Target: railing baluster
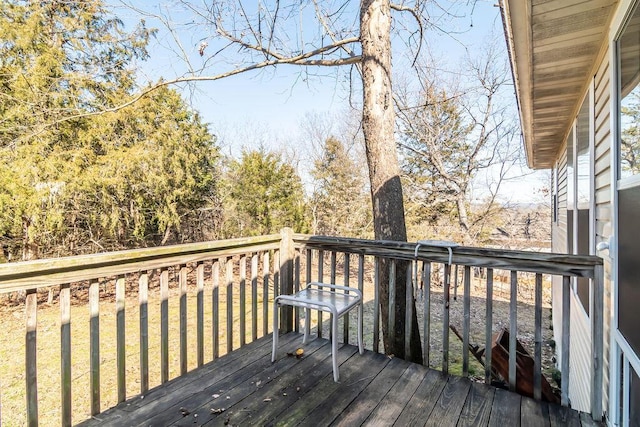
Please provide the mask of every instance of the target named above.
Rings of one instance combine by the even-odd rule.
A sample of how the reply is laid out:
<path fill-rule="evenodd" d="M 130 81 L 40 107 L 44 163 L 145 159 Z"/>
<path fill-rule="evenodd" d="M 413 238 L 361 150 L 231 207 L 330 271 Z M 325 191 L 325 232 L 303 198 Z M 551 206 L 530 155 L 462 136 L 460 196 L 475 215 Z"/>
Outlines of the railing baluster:
<path fill-rule="evenodd" d="M 509 308 L 509 391 L 516 391 L 516 364 L 517 348 L 516 344 L 518 336 L 518 272 L 512 269 L 511 274 L 511 284 Z"/>
<path fill-rule="evenodd" d="M 331 251 L 330 260 L 330 283 L 332 284 L 336 284 L 337 264 L 337 252 L 335 251 Z"/>
<path fill-rule="evenodd" d="M 358 274 L 357 279 L 358 283 L 357 286 L 364 298 L 364 274 L 365 262 L 365 258 L 364 254 L 359 254 L 358 259 Z M 358 325 L 356 325 L 357 329 Z M 362 318 L 361 321 L 363 321 Z"/>
<path fill-rule="evenodd" d="M 493 313 L 493 268 L 487 268 L 486 275 L 487 273 L 486 286 L 486 309 L 485 316 L 486 320 L 485 327 L 485 384 L 491 384 L 492 380 L 492 345 L 493 325 L 493 321 L 492 317 Z"/>
<path fill-rule="evenodd" d="M 293 292 L 296 293 L 300 290 L 301 260 L 301 254 L 299 250 L 296 249 L 294 259 L 294 287 Z M 300 315 L 300 307 L 295 306 L 294 311 L 294 331 L 299 333 Z"/>
<path fill-rule="evenodd" d="M 591 298 L 593 302 L 593 314 L 591 322 L 592 344 L 592 366 L 593 372 L 591 380 L 591 414 L 594 420 L 598 422 L 602 421 L 602 395 L 603 391 L 601 386 L 603 382 L 604 344 L 603 336 L 604 322 L 604 268 L 602 265 L 594 266 L 594 276 L 591 288 Z"/>
<path fill-rule="evenodd" d="M 324 274 L 323 275 L 324 265 L 324 251 L 319 249 L 318 254 L 318 282 L 323 282 L 323 278 Z M 323 318 L 323 312 L 319 310 L 317 312 L 318 323 L 317 324 L 317 334 L 318 338 L 322 338 Z"/>
<path fill-rule="evenodd" d="M 217 359 L 219 356 L 219 297 L 220 275 L 220 259 L 215 259 L 212 264 L 211 276 L 212 286 L 212 359 Z"/>
<path fill-rule="evenodd" d="M 38 426 L 38 395 L 37 372 L 37 289 L 30 289 L 26 291 L 25 310 L 26 323 L 25 352 L 26 385 L 27 421 L 29 426 Z"/>
<path fill-rule="evenodd" d="M 380 271 L 380 262 L 378 257 L 374 257 L 374 306 L 373 329 L 373 352 L 379 352 L 379 345 L 380 337 L 379 339 L 380 317 L 379 298 L 380 276 L 379 269 Z"/>
<path fill-rule="evenodd" d="M 252 341 L 257 340 L 258 308 L 258 295 L 257 291 L 258 277 L 258 253 L 253 253 L 251 260 L 251 282 L 252 304 Z"/>
<path fill-rule="evenodd" d="M 430 291 L 431 281 L 431 262 L 423 262 L 422 267 L 423 289 L 423 364 L 424 366 L 429 367 L 430 359 L 430 330 L 431 308 L 431 295 Z"/>
<path fill-rule="evenodd" d="M 169 379 L 169 341 L 168 312 L 169 282 L 169 273 L 167 269 L 162 269 L 160 275 L 161 322 L 161 383 L 166 383 Z"/>
<path fill-rule="evenodd" d="M 343 253 L 344 259 L 343 270 L 344 282 L 344 286 L 349 287 L 350 277 L 350 253 Z M 349 341 L 349 314 L 343 317 L 343 342 L 348 345 Z"/>
<path fill-rule="evenodd" d="M 200 367 L 204 364 L 204 264 L 200 262 L 197 264 L 196 273 L 197 299 L 196 318 L 197 316 L 197 366 Z"/>
<path fill-rule="evenodd" d="M 336 261 L 337 255 L 336 251 L 331 251 L 330 260 L 330 283 L 332 284 L 336 284 Z M 334 339 L 333 335 L 332 337 L 333 332 L 332 328 L 329 328 L 329 340 L 330 340 Z M 331 291 L 335 292 L 334 290 Z"/>
<path fill-rule="evenodd" d="M 450 315 L 449 311 L 450 307 L 450 282 L 451 266 L 448 264 L 444 264 L 444 281 L 443 312 L 443 338 L 442 343 L 443 347 L 442 370 L 444 374 L 448 374 L 449 360 L 449 331 Z"/>
<path fill-rule="evenodd" d="M 388 297 L 388 335 L 386 338 L 387 342 L 391 343 L 395 338 L 395 317 L 396 295 L 396 269 L 397 267 L 395 259 L 391 259 L 389 267 Z"/>
<path fill-rule="evenodd" d="M 307 249 L 306 252 L 306 284 L 310 283 L 312 280 L 312 274 L 313 256 L 313 252 L 311 249 Z M 311 318 L 310 311 L 309 312 L 309 316 L 307 316 L 307 312 L 305 309 L 305 328 L 307 323 L 307 322 L 311 322 Z"/>
<path fill-rule="evenodd" d="M 535 276 L 535 301 L 534 310 L 535 316 L 534 339 L 534 364 L 533 381 L 534 379 L 533 389 L 534 399 L 541 400 L 542 375 L 541 371 L 542 351 L 542 275 L 538 272 Z"/>
<path fill-rule="evenodd" d="M 510 293 L 510 322 L 509 359 L 509 376 L 508 380 L 509 384 L 509 391 L 516 391 L 516 376 L 517 338 L 517 271 L 513 270 L 510 273 L 511 280 Z"/>
<path fill-rule="evenodd" d="M 148 272 L 141 272 L 139 279 L 139 321 L 140 335 L 139 339 L 140 343 L 140 379 L 141 395 L 147 392 L 149 388 L 149 354 L 148 325 Z"/>
<path fill-rule="evenodd" d="M 126 398 L 126 347 L 125 324 L 125 276 L 121 275 L 116 278 L 116 320 L 117 340 L 116 344 L 117 360 L 117 399 L 118 403 L 123 402 Z"/>
<path fill-rule="evenodd" d="M 180 334 L 180 375 L 186 374 L 188 366 L 187 341 L 187 269 L 186 265 L 181 265 L 179 273 L 179 314 L 180 322 L 179 320 Z"/>
<path fill-rule="evenodd" d="M 269 252 L 265 251 L 263 255 L 263 337 L 269 333 L 269 323 L 268 319 L 269 313 L 269 273 L 270 269 Z"/>
<path fill-rule="evenodd" d="M 570 303 L 571 283 L 571 277 L 567 276 L 563 276 L 562 295 L 562 337 L 561 360 L 561 406 L 569 406 L 569 372 L 570 350 Z"/>
<path fill-rule="evenodd" d="M 471 285 L 470 281 L 471 277 L 471 270 L 470 266 L 464 266 L 464 278 L 463 301 L 463 374 L 464 377 L 468 377 L 469 371 L 469 352 L 470 318 L 470 304 L 471 300 L 470 291 Z"/>
<path fill-rule="evenodd" d="M 227 257 L 225 262 L 226 272 L 226 351 L 228 355 L 233 349 L 233 257 Z"/>
<path fill-rule="evenodd" d="M 64 426 L 71 426 L 72 422 L 71 380 L 71 335 L 70 312 L 70 284 L 63 284 L 60 288 L 60 297 L 59 297 L 61 321 L 61 396 L 62 421 L 61 424 Z"/>
<path fill-rule="evenodd" d="M 246 255 L 240 255 L 240 279 L 239 286 L 240 284 L 239 295 L 239 318 L 240 340 L 240 347 L 246 345 L 246 280 L 247 260 Z"/>
<path fill-rule="evenodd" d="M 405 343 L 404 347 L 405 357 L 409 356 L 411 352 L 411 337 L 412 327 L 413 305 L 413 286 L 412 263 L 408 261 L 406 266 L 405 295 L 405 323 L 404 325 Z"/>
<path fill-rule="evenodd" d="M 89 289 L 89 301 L 90 323 L 90 374 L 91 416 L 96 415 L 100 413 L 100 348 L 100 341 L 99 302 L 99 293 L 100 287 L 98 281 L 91 281 Z"/>

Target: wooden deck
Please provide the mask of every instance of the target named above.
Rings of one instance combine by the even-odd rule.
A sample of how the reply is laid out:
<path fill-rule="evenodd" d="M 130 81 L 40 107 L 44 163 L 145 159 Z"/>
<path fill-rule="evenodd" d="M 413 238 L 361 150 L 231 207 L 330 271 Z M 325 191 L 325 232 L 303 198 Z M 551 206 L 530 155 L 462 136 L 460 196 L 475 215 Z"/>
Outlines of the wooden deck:
<path fill-rule="evenodd" d="M 596 425 L 588 415 L 555 405 L 535 401 L 504 390 L 494 388 L 459 377 L 447 376 L 422 366 L 368 351 L 361 357 L 355 346 L 347 345 L 339 349 L 340 383 L 333 382 L 329 344 L 327 340 L 316 339 L 304 346 L 304 356 L 300 359 L 286 355 L 301 346 L 301 335 L 291 333 L 281 337 L 278 362 L 271 364 L 271 338 L 265 337 L 151 391 L 144 396 L 137 396 L 81 424 L 85 426 L 178 426 L 302 425 L 313 426 L 336 425 L 350 426 L 359 425 L 398 426 L 421 425 L 446 426 L 567 426 Z"/>

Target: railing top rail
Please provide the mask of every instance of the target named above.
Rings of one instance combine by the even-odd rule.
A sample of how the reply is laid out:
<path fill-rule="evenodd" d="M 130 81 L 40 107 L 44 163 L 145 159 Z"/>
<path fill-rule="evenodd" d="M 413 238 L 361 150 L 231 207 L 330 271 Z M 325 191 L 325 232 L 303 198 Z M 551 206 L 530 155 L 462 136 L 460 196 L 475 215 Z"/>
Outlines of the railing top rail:
<path fill-rule="evenodd" d="M 595 267 L 603 264 L 602 258 L 596 256 L 574 255 L 501 249 L 456 246 L 452 250 L 452 263 L 464 265 L 538 273 L 574 276 L 593 278 Z M 417 243 L 381 240 L 372 240 L 299 234 L 294 234 L 294 241 L 297 246 L 310 248 L 361 254 L 390 258 L 409 260 L 415 260 L 416 247 Z M 449 251 L 446 247 L 421 243 L 417 252 L 417 259 L 445 263 L 449 263 Z"/>
<path fill-rule="evenodd" d="M 93 279 L 115 275 L 144 271 L 208 259 L 220 255 L 233 255 L 246 252 L 249 248 L 253 251 L 277 249 L 281 238 L 280 234 L 279 234 L 196 243 L 136 249 L 95 254 L 0 264 L 0 293 L 22 290 Z"/>

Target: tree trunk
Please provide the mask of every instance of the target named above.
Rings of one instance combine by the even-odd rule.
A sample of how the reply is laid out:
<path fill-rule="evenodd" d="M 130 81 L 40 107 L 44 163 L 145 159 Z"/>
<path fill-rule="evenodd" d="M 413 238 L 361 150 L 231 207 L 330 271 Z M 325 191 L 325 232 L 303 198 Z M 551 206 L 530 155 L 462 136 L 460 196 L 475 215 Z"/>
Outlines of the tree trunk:
<path fill-rule="evenodd" d="M 466 204 L 466 196 L 464 192 L 460 192 L 456 199 L 456 205 L 458 213 L 459 224 L 464 238 L 464 244 L 469 244 L 470 240 L 469 229 L 469 225 L 468 214 Z"/>
<path fill-rule="evenodd" d="M 362 0 L 360 15 L 360 35 L 362 47 L 363 109 L 363 128 L 369 172 L 373 209 L 374 230 L 376 239 L 407 241 L 402 189 L 399 173 L 398 158 L 394 136 L 395 118 L 392 94 L 391 73 L 391 44 L 390 40 L 391 20 L 390 0 Z M 385 352 L 408 360 L 420 362 L 422 355 L 415 306 L 415 301 L 413 312 L 410 354 L 405 354 L 405 317 L 406 301 L 405 280 L 406 270 L 404 262 L 396 266 L 395 331 L 388 331 L 389 307 L 389 269 L 386 262 L 381 262 L 380 303 Z"/>

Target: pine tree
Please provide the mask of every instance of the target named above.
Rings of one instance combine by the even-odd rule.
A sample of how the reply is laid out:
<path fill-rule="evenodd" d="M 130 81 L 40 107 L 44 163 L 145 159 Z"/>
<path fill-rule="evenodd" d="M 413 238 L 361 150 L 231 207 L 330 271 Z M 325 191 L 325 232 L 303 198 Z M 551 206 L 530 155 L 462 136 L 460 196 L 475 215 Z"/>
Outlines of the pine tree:
<path fill-rule="evenodd" d="M 296 232 L 308 232 L 308 224 L 303 186 L 300 178 L 293 167 L 284 160 L 281 155 L 262 150 L 244 151 L 239 160 L 231 160 L 225 178 L 225 209 L 224 232 L 226 237 L 252 236 L 276 233 L 284 227 L 290 227 Z"/>

